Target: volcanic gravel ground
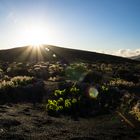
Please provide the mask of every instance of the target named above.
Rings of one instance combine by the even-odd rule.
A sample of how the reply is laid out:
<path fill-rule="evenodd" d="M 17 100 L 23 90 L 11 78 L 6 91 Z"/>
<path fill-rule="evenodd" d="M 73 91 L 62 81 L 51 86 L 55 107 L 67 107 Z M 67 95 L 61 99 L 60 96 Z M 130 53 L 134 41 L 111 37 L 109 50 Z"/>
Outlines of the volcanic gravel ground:
<path fill-rule="evenodd" d="M 114 113 L 113 114 L 103 115 L 90 118 L 78 118 L 78 120 L 75 120 L 68 116 L 54 117 L 49 116 L 45 110 L 39 105 L 34 106 L 31 104 L 9 104 L 5 105 L 0 105 L 0 139 L 5 140 L 3 139 L 14 140 L 68 140 L 134 140 L 140 140 L 140 129 L 136 128 L 132 128 L 127 124 L 123 121 L 122 122 L 121 118 Z"/>

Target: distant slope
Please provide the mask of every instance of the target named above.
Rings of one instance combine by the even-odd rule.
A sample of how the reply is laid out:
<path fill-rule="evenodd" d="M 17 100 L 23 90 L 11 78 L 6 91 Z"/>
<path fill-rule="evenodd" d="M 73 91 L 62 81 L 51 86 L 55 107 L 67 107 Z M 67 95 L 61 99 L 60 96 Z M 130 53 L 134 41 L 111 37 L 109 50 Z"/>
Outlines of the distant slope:
<path fill-rule="evenodd" d="M 39 49 L 35 49 L 31 47 L 27 46 L 4 50 L 0 50 L 0 61 L 7 61 L 11 62 L 16 61 L 43 61 L 41 60 L 48 61 L 60 61 L 71 62 L 75 61 L 90 62 L 94 63 L 96 62 L 115 63 L 122 63 L 126 62 L 135 63 L 133 62 L 138 63 L 138 61 L 136 61 L 126 58 L 110 55 L 99 53 L 86 51 L 71 49 L 65 48 L 49 45 L 44 45 Z M 39 50 L 41 51 L 36 51 Z"/>
<path fill-rule="evenodd" d="M 80 61 L 93 62 L 91 63 L 97 62 L 101 62 L 116 63 L 121 63 L 128 62 L 132 63 L 130 62 L 134 63 L 134 62 L 138 63 L 140 62 L 134 61 L 132 60 L 127 58 L 121 57 L 105 54 L 93 52 L 80 50 L 72 49 L 65 48 L 61 47 L 53 46 L 44 46 L 50 49 L 57 54 L 62 57 L 62 55 L 64 59 L 68 61 Z"/>
<path fill-rule="evenodd" d="M 131 57 L 131 59 L 135 60 L 140 61 L 140 55 L 135 56 Z"/>

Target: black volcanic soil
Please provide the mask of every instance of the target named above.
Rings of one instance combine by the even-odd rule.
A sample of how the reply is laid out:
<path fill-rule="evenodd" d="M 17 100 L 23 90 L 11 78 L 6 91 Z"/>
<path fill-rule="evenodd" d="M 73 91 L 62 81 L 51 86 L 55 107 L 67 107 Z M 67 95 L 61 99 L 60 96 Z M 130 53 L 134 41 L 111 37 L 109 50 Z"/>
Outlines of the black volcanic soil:
<path fill-rule="evenodd" d="M 5 140 L 3 139 L 14 140 L 29 140 L 27 139 L 36 140 L 70 140 L 124 140 L 139 140 L 140 138 L 140 130 L 132 128 L 125 123 L 119 116 L 114 113 L 112 114 L 104 115 L 91 118 L 80 118 L 77 120 L 73 120 L 72 118 L 64 116 L 58 117 L 52 117 L 48 115 L 46 111 L 39 105 L 34 106 L 31 104 L 8 104 L 6 105 L 0 105 L 0 139 Z"/>

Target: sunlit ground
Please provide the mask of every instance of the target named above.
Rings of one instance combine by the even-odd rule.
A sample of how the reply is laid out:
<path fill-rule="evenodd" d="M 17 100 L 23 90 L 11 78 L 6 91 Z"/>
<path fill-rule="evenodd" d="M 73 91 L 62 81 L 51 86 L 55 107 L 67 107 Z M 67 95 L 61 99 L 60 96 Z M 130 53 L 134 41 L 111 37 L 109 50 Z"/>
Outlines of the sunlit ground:
<path fill-rule="evenodd" d="M 53 50 L 52 51 L 50 46 L 48 47 L 41 44 L 35 44 L 37 45 L 33 44 L 35 45 L 30 45 L 27 47 L 25 47 L 27 48 L 22 50 L 24 51 L 20 54 L 19 55 L 17 58 L 17 59 L 25 61 L 23 60 L 30 60 L 34 62 L 34 61 L 37 62 L 46 60 L 46 58 L 50 59 L 51 60 L 57 59 L 57 55 Z"/>
<path fill-rule="evenodd" d="M 32 45 L 28 46 L 26 50 L 21 53 L 23 54 L 20 54 L 19 59 L 22 58 L 34 60 L 35 59 L 37 61 L 41 60 L 40 61 L 42 60 L 43 62 L 43 57 L 42 53 L 43 49 L 42 51 L 43 47 L 44 46 L 37 44 L 39 45 L 35 44 L 37 45 Z"/>

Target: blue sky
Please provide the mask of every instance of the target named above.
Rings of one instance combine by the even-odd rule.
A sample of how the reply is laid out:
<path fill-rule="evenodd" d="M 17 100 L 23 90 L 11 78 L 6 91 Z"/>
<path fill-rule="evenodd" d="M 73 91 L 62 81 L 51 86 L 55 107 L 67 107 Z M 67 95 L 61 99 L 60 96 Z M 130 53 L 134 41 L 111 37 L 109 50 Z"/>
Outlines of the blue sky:
<path fill-rule="evenodd" d="M 34 43 L 32 41 L 38 38 L 44 43 L 66 47 L 93 51 L 97 51 L 107 53 L 111 53 L 120 55 L 129 55 L 140 54 L 140 0 L 0 0 L 0 49 L 4 49 L 8 48 L 21 46 Z M 38 32 L 33 31 L 38 29 Z M 38 35 L 34 36 L 38 33 Z"/>

